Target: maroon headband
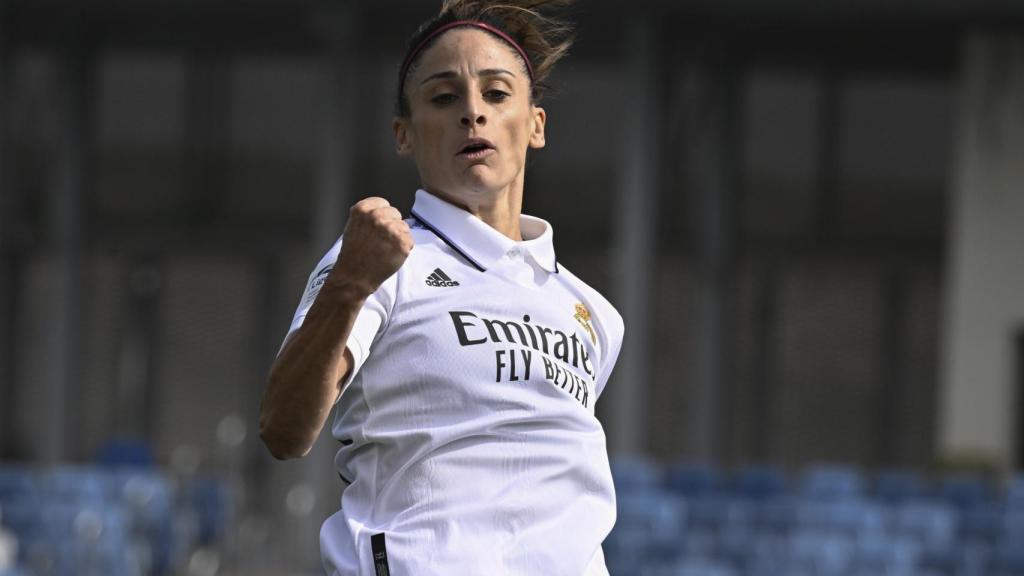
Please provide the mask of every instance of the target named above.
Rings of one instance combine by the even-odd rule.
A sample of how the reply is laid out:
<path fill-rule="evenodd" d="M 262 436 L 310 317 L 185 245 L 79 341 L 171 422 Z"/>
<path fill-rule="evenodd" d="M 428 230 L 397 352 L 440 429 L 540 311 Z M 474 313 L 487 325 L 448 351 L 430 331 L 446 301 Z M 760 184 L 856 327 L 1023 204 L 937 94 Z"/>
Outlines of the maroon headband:
<path fill-rule="evenodd" d="M 461 26 L 471 26 L 479 28 L 498 36 L 514 48 L 525 62 L 531 82 L 533 81 L 534 75 L 533 67 L 524 49 L 506 33 L 492 25 L 477 20 L 457 20 L 441 26 L 428 35 L 411 51 L 404 61 L 400 70 L 400 91 L 403 89 L 405 78 L 412 61 L 420 54 L 429 42 L 444 32 L 453 28 Z"/>

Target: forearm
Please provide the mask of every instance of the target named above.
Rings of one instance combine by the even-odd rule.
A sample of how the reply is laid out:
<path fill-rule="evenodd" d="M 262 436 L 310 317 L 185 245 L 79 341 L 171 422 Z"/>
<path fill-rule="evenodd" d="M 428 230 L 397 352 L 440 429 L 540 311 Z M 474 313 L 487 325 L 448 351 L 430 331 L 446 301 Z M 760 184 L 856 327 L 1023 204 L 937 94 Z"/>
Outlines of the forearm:
<path fill-rule="evenodd" d="M 272 454 L 279 459 L 301 457 L 307 453 L 317 438 L 352 367 L 352 356 L 347 350 L 347 342 L 356 320 L 368 297 L 401 267 L 413 247 L 411 233 L 400 212 L 382 198 L 371 197 L 356 203 L 350 210 L 343 243 L 326 281 L 306 315 L 301 326 L 286 343 L 272 366 L 262 401 L 260 417 L 260 436 Z"/>
<path fill-rule="evenodd" d="M 366 298 L 365 292 L 350 286 L 329 283 L 322 289 L 299 329 L 295 332 L 280 352 L 271 369 L 262 400 L 259 425 L 261 438 L 273 456 L 279 459 L 296 458 L 306 454 L 317 438 L 340 391 L 340 387 L 352 367 L 352 357 L 346 346 L 349 335 Z"/>

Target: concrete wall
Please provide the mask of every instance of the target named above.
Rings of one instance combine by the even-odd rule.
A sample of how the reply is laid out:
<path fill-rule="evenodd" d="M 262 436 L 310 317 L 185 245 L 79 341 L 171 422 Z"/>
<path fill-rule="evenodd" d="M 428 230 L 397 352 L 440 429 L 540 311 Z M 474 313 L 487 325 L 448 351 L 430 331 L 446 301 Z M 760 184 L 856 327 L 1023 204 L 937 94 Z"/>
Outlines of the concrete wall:
<path fill-rule="evenodd" d="M 1014 442 L 1019 414 L 1014 386 L 1014 334 L 1024 328 L 1024 37 L 973 36 L 966 40 L 963 50 L 961 122 L 957 143 L 958 173 L 953 186 L 945 337 L 945 344 L 939 449 L 945 456 L 983 458 L 1002 466 L 1024 463 L 1012 461 L 1018 450 Z"/>

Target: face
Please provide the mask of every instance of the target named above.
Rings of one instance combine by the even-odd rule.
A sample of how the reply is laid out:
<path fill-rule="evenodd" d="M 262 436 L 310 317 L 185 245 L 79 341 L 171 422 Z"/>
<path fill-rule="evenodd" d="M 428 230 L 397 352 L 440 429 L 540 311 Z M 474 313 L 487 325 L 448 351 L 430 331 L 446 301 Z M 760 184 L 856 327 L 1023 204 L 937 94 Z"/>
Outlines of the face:
<path fill-rule="evenodd" d="M 482 30 L 467 28 L 457 28 L 445 33 L 420 55 L 418 64 L 405 80 L 405 93 L 410 106 L 409 118 L 395 118 L 394 128 L 398 154 L 413 156 L 424 187 L 462 204 L 476 204 L 513 187 L 521 192 L 527 149 L 544 147 L 545 111 L 531 103 L 529 78 L 518 54 L 503 41 Z"/>

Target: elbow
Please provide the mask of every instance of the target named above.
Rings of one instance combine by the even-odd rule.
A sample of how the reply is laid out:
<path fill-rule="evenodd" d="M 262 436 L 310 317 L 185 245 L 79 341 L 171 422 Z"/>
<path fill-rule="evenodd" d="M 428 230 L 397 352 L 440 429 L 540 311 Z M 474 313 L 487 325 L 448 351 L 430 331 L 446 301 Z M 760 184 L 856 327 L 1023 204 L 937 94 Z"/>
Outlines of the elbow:
<path fill-rule="evenodd" d="M 267 418 L 261 418 L 259 429 L 260 438 L 272 456 L 278 460 L 289 460 L 303 457 L 310 451 L 311 445 L 272 425 Z"/>

